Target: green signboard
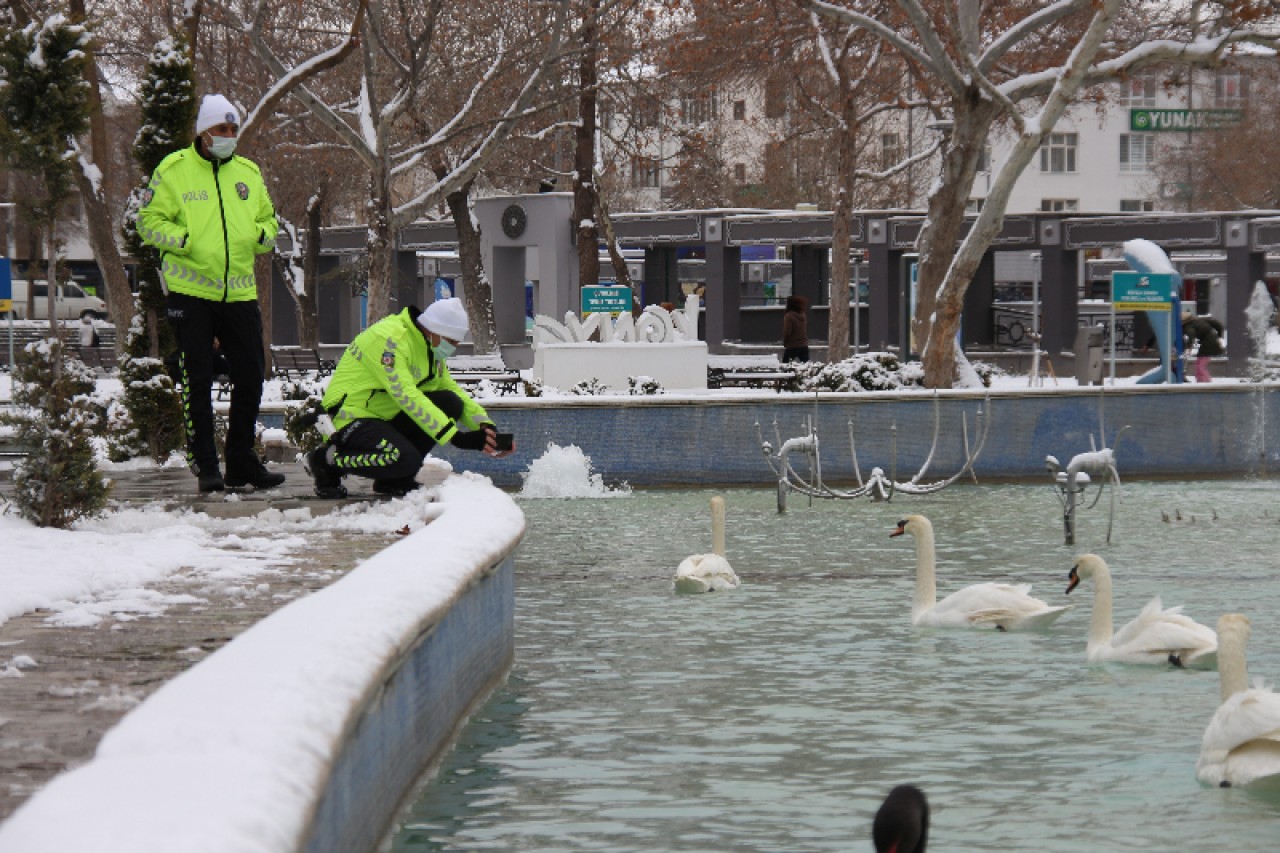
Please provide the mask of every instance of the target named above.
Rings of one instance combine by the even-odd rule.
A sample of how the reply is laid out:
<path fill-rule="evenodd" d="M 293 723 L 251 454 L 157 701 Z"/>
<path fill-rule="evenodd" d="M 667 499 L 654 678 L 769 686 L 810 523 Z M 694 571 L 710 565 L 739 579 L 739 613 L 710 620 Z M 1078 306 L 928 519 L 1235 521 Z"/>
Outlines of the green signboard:
<path fill-rule="evenodd" d="M 630 288 L 623 286 L 583 286 L 581 290 L 581 314 L 586 315 L 592 313 L 607 313 L 614 315 L 625 312 L 630 313 L 632 309 L 632 292 Z"/>
<path fill-rule="evenodd" d="M 1178 279 L 1177 274 L 1165 273 L 1115 272 L 1112 276 L 1112 301 L 1115 310 L 1169 311 L 1176 290 Z"/>
<path fill-rule="evenodd" d="M 1180 132 L 1222 129 L 1240 123 L 1242 111 L 1235 109 L 1130 109 L 1130 127 L 1131 131 L 1154 132 Z"/>

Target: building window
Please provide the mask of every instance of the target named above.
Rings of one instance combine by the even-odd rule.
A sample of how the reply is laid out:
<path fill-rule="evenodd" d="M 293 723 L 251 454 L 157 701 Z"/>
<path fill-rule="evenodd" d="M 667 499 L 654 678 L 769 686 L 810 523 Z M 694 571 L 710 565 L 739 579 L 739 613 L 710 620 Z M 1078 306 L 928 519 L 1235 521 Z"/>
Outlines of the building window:
<path fill-rule="evenodd" d="M 1077 133 L 1051 133 L 1043 141 L 1040 150 L 1040 167 L 1042 172 L 1063 173 L 1074 173 L 1076 169 Z"/>
<path fill-rule="evenodd" d="M 733 165 L 733 171 L 734 181 L 739 184 L 745 184 L 746 180 L 746 169 L 745 164 L 739 163 Z"/>
<path fill-rule="evenodd" d="M 1041 206 L 1041 211 L 1046 212 L 1078 212 L 1078 200 L 1074 199 L 1042 199 Z"/>
<path fill-rule="evenodd" d="M 1121 134 L 1119 138 L 1120 152 L 1120 171 L 1125 172 L 1149 172 L 1154 163 L 1155 145 L 1154 135 L 1141 133 L 1136 134 Z"/>
<path fill-rule="evenodd" d="M 765 89 L 765 118 L 781 118 L 786 116 L 788 104 L 788 79 L 780 74 L 773 74 L 766 80 Z"/>
<path fill-rule="evenodd" d="M 971 198 L 966 203 L 965 213 L 968 215 L 977 215 L 982 211 L 986 198 Z"/>
<path fill-rule="evenodd" d="M 733 119 L 736 120 L 741 121 L 746 119 L 746 105 L 745 100 L 736 100 L 733 104 Z"/>
<path fill-rule="evenodd" d="M 1120 201 L 1120 212 L 1150 212 L 1154 211 L 1154 202 L 1143 200 L 1129 199 Z"/>
<path fill-rule="evenodd" d="M 977 167 L 977 171 L 982 172 L 991 172 L 991 150 L 990 146 L 984 146 L 980 154 Z"/>
<path fill-rule="evenodd" d="M 900 135 L 896 133 L 885 133 L 881 135 L 881 168 L 886 170 L 898 164 L 902 157 Z"/>
<path fill-rule="evenodd" d="M 1121 82 L 1121 101 L 1122 105 L 1133 108 L 1152 107 L 1156 106 L 1156 95 L 1157 89 L 1155 77 L 1147 76 L 1135 76 Z"/>
<path fill-rule="evenodd" d="M 713 90 L 706 92 L 683 96 L 681 100 L 681 122 L 686 125 L 698 125 L 713 121 L 716 117 L 716 103 L 715 92 Z"/>
<path fill-rule="evenodd" d="M 657 127 L 660 121 L 661 109 L 658 100 L 652 96 L 647 95 L 634 99 L 632 107 L 632 121 L 635 129 L 640 130 Z"/>
<path fill-rule="evenodd" d="M 640 188 L 655 188 L 660 186 L 660 165 L 656 158 L 638 156 L 632 158 L 631 171 L 631 182 L 633 187 Z"/>
<path fill-rule="evenodd" d="M 1231 72 L 1225 71 L 1218 73 L 1215 77 L 1215 101 L 1218 106 L 1229 107 L 1238 106 L 1242 104 L 1246 96 L 1246 80 L 1239 72 Z"/>

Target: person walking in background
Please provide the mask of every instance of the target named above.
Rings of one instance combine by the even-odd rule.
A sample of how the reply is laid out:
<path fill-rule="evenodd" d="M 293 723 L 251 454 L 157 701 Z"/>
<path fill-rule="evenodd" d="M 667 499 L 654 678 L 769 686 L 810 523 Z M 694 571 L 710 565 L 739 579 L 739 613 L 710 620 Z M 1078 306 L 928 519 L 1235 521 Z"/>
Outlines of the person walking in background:
<path fill-rule="evenodd" d="M 376 493 L 401 496 L 419 487 L 415 478 L 428 452 L 440 442 L 501 458 L 514 450 L 514 441 L 500 447 L 497 430 L 488 413 L 451 379 L 446 362 L 468 330 L 468 318 L 460 298 L 437 300 L 422 312 L 413 306 L 379 321 L 357 336 L 341 357 L 322 401 L 335 430 L 326 443 L 309 453 L 305 463 L 314 480 L 317 497 L 342 498 L 348 493 L 340 481 L 345 474 L 373 478 Z"/>
<path fill-rule="evenodd" d="M 1197 383 L 1207 383 L 1212 381 L 1209 369 L 1211 358 L 1223 355 L 1226 352 L 1221 339 L 1225 331 L 1223 324 L 1211 315 L 1196 316 L 1193 307 L 1189 304 L 1183 306 L 1181 316 L 1183 332 L 1188 353 L 1193 344 L 1197 345 L 1196 354 L 1195 375 Z"/>
<path fill-rule="evenodd" d="M 806 362 L 810 360 L 806 310 L 809 301 L 803 296 L 793 294 L 787 298 L 783 319 L 783 362 Z"/>
<path fill-rule="evenodd" d="M 187 460 L 197 478 L 200 493 L 247 486 L 263 490 L 284 483 L 284 475 L 268 471 L 253 449 L 265 371 L 263 336 L 254 271 L 255 256 L 272 251 L 279 225 L 258 165 L 234 154 L 240 121 L 238 111 L 222 94 L 203 97 L 195 126 L 195 143 L 166 157 L 156 169 L 144 194 L 137 227 L 143 240 L 159 250 L 167 297 L 167 316 L 177 335 L 183 404 L 187 433 Z M 219 340 L 232 384 L 225 452 L 226 478 L 221 473 L 215 442 L 212 397 L 214 339 Z"/>

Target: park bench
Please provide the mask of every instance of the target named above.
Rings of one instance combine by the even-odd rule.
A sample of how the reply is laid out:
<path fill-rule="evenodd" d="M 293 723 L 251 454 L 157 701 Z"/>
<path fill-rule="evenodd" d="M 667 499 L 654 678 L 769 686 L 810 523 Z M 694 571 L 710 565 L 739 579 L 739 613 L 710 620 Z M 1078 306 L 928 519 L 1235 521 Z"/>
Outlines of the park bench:
<path fill-rule="evenodd" d="M 781 363 L 775 354 L 764 355 L 708 356 L 708 387 L 712 389 L 730 387 L 762 388 L 770 385 L 779 392 L 796 377 L 794 369 Z"/>
<path fill-rule="evenodd" d="M 87 366 L 106 373 L 112 373 L 118 366 L 117 357 L 113 346 L 98 345 L 90 347 L 78 347 L 78 354 L 81 361 Z"/>
<path fill-rule="evenodd" d="M 474 387 L 485 381 L 489 382 L 498 389 L 502 395 L 518 393 L 522 379 L 518 372 L 509 370 L 498 353 L 486 355 L 456 355 L 446 361 L 450 375 L 459 385 Z"/>
<path fill-rule="evenodd" d="M 276 378 L 290 379 L 294 378 L 301 379 L 309 377 L 322 378 L 331 374 L 335 366 L 333 361 L 322 359 L 317 350 L 311 348 L 293 347 L 271 347 L 273 374 Z"/>

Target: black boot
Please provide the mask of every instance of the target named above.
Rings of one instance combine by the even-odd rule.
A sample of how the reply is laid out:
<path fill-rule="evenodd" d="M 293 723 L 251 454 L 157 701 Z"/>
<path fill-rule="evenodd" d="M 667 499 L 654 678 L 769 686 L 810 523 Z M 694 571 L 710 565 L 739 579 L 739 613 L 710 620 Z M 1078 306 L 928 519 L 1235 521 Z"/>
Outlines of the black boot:
<path fill-rule="evenodd" d="M 314 479 L 314 490 L 317 497 L 335 499 L 347 497 L 347 491 L 341 482 L 341 470 L 328 459 L 329 445 L 322 445 L 305 455 L 304 466 Z"/>
<path fill-rule="evenodd" d="M 378 494 L 402 497 L 410 492 L 420 488 L 420 484 L 411 476 L 386 479 L 375 479 L 373 483 L 373 491 Z"/>
<path fill-rule="evenodd" d="M 240 488 L 251 486 L 256 490 L 264 490 L 281 485 L 285 480 L 285 476 L 280 473 L 270 472 L 261 461 L 255 458 L 249 463 L 242 463 L 233 468 L 229 463 L 224 485 L 228 488 Z"/>
<path fill-rule="evenodd" d="M 221 472 L 216 465 L 209 467 L 197 467 L 195 471 L 198 479 L 198 488 L 200 493 L 220 492 L 224 490 L 225 486 Z"/>

